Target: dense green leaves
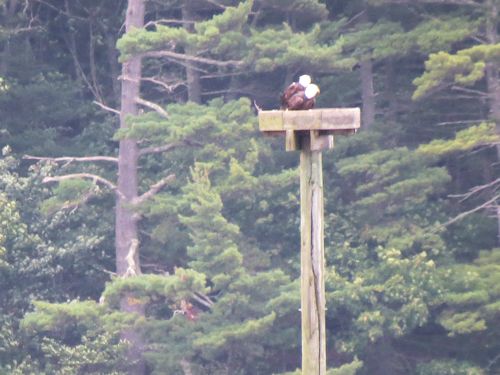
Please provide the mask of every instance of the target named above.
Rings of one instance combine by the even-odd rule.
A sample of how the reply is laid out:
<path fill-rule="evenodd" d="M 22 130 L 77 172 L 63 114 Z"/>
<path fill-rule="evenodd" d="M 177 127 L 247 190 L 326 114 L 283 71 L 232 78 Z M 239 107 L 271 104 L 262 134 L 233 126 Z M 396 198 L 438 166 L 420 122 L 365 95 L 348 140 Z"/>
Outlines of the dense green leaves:
<path fill-rule="evenodd" d="M 0 134 L 4 157 L 0 161 L 0 372 L 12 374 L 125 374 L 128 344 L 120 334 L 125 328 L 142 334 L 148 374 L 292 374 L 300 365 L 300 255 L 297 153 L 283 153 L 283 139 L 261 137 L 253 104 L 276 110 L 281 89 L 305 72 L 322 86 L 318 106 L 355 107 L 374 99 L 374 123 L 351 138 L 337 136 L 334 153 L 324 153 L 328 364 L 329 374 L 376 375 L 484 374 L 499 372 L 499 260 L 497 237 L 498 170 L 495 87 L 498 83 L 499 47 L 492 33 L 497 22 L 492 2 L 347 0 L 161 1 L 147 2 L 147 27 L 123 33 L 124 2 L 94 0 L 83 3 L 52 0 L 40 2 L 0 1 Z M 131 204 L 140 228 L 136 246 L 143 269 L 133 277 L 115 276 L 114 223 L 117 140 L 134 139 L 139 146 L 139 193 L 147 196 Z M 120 84 L 130 77 L 119 75 L 120 63 L 140 54 L 143 59 L 139 114 L 127 117 L 128 128 L 116 130 L 117 118 L 100 110 L 119 108 Z M 36 161 L 20 159 L 23 154 L 42 156 L 109 156 L 108 160 L 94 163 L 73 159 Z M 143 316 L 120 311 L 123 302 L 144 308 Z M 199 90 L 199 101 L 187 102 L 189 90 Z M 153 188 L 161 178 L 176 175 L 160 189 Z M 475 212 L 459 221 L 462 211 Z"/>

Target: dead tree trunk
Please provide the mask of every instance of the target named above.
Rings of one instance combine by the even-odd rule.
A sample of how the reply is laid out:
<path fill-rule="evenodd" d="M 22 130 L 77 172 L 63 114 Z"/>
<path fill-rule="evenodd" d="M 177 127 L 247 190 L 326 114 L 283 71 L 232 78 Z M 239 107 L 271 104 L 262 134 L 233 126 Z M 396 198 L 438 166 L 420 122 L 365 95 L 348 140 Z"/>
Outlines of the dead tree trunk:
<path fill-rule="evenodd" d="M 490 120 L 494 121 L 496 125 L 496 133 L 500 135 L 500 95 L 499 64 L 496 62 L 488 62 L 486 66 L 486 76 L 489 104 L 489 116 Z M 498 6 L 496 0 L 487 0 L 486 17 L 486 37 L 488 44 L 496 44 L 498 41 L 497 22 L 498 16 Z M 497 244 L 500 244 L 500 202 L 496 202 L 497 231 Z M 500 145 L 497 145 L 497 159 L 500 160 Z"/>
<path fill-rule="evenodd" d="M 373 82 L 373 64 L 370 59 L 366 59 L 360 62 L 361 87 L 362 91 L 362 123 L 364 128 L 369 128 L 373 125 L 375 118 L 375 98 Z"/>
<path fill-rule="evenodd" d="M 133 210 L 133 201 L 138 197 L 138 180 L 137 176 L 138 148 L 136 140 L 132 139 L 123 139 L 119 143 L 118 168 L 117 197 L 115 231 L 116 267 L 118 276 L 125 277 L 140 274 L 140 267 L 138 250 L 139 244 L 137 218 Z M 138 109 L 136 102 L 140 92 L 141 65 L 141 57 L 133 57 L 123 63 L 122 70 L 120 128 L 127 128 L 126 117 L 137 115 Z M 140 375 L 145 374 L 145 365 L 142 357 L 143 341 L 140 335 L 136 330 L 131 329 L 123 332 L 123 336 L 130 344 L 129 355 L 134 364 L 129 370 L 129 374 Z M 143 27 L 145 6 L 144 0 L 129 0 L 126 14 L 125 27 L 127 33 L 133 28 Z M 121 303 L 121 310 L 144 315 L 144 305 L 130 296 L 123 296 Z"/>
<path fill-rule="evenodd" d="M 361 94 L 362 98 L 362 122 L 363 128 L 368 129 L 373 125 L 375 118 L 375 114 L 376 108 L 374 88 L 373 79 L 373 64 L 370 58 L 368 57 L 360 61 Z M 366 8 L 361 17 L 361 22 L 369 22 Z"/>
<path fill-rule="evenodd" d="M 190 61 L 186 61 L 185 66 L 186 70 L 186 74 L 188 94 L 188 100 L 197 103 L 201 103 L 201 87 L 200 74 L 196 67 L 194 62 Z M 189 31 L 194 31 L 194 24 L 191 22 L 195 20 L 195 13 L 193 9 L 193 5 L 191 0 L 186 0 L 182 7 L 182 18 L 184 22 L 184 28 Z M 186 49 L 186 54 L 192 54 L 194 53 L 193 49 L 188 46 Z"/>

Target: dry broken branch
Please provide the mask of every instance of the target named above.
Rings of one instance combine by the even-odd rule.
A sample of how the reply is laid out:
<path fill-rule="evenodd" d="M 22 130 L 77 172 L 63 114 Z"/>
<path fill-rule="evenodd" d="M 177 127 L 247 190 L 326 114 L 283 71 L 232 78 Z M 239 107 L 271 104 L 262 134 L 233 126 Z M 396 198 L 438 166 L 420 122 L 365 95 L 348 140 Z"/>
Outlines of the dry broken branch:
<path fill-rule="evenodd" d="M 139 275 L 141 273 L 139 268 L 135 260 L 136 259 L 137 251 L 139 246 L 139 242 L 137 239 L 133 239 L 130 244 L 128 253 L 125 259 L 127 263 L 127 269 L 123 276 L 121 277 L 127 277 Z"/>
<path fill-rule="evenodd" d="M 169 151 L 185 144 L 185 142 L 173 142 L 175 143 L 170 143 L 165 145 L 159 146 L 154 146 L 140 149 L 138 155 L 140 156 L 148 154 L 157 153 L 161 153 Z"/>
<path fill-rule="evenodd" d="M 180 80 L 176 82 L 170 84 L 166 82 L 156 78 L 150 77 L 142 77 L 141 80 L 154 83 L 163 87 L 169 92 L 173 92 L 177 87 L 181 86 L 185 86 L 187 85 L 186 81 Z"/>
<path fill-rule="evenodd" d="M 497 179 L 486 184 L 476 186 L 470 189 L 467 193 L 461 194 L 449 195 L 450 197 L 457 198 L 461 198 L 461 202 L 465 201 L 473 195 L 481 192 L 500 183 L 500 178 L 497 178 Z"/>
<path fill-rule="evenodd" d="M 164 178 L 153 184 L 149 190 L 133 200 L 132 203 L 134 205 L 138 205 L 142 203 L 153 196 L 158 193 L 159 190 L 171 182 L 175 180 L 175 175 L 171 174 Z"/>
<path fill-rule="evenodd" d="M 74 173 L 76 174 L 71 174 L 59 176 L 45 177 L 42 181 L 43 183 L 56 182 L 73 179 L 90 179 L 96 183 L 100 183 L 106 186 L 117 193 L 123 198 L 125 198 L 122 193 L 118 191 L 117 187 L 110 181 L 100 176 L 88 173 Z"/>
<path fill-rule="evenodd" d="M 473 209 L 463 212 L 447 222 L 442 225 L 444 226 L 449 226 L 449 225 L 458 221 L 471 214 L 481 210 L 484 209 L 488 208 L 500 198 L 500 195 L 495 195 L 494 197 L 488 200 L 482 204 L 473 208 Z"/>
<path fill-rule="evenodd" d="M 243 62 L 239 60 L 229 60 L 223 61 L 206 58 L 202 57 L 183 54 L 165 50 L 163 51 L 155 51 L 147 52 L 142 55 L 145 57 L 163 57 L 172 59 L 180 61 L 189 61 L 204 64 L 226 67 L 229 66 L 240 66 Z"/>
<path fill-rule="evenodd" d="M 98 101 L 93 101 L 93 103 L 97 105 L 103 109 L 107 111 L 111 112 L 115 114 L 120 115 L 120 111 L 113 108 L 109 107 Z"/>
<path fill-rule="evenodd" d="M 135 99 L 136 103 L 137 103 L 144 106 L 154 110 L 162 116 L 166 118 L 170 117 L 169 116 L 168 114 L 162 107 L 155 103 L 142 99 L 143 98 L 136 97 Z"/>
<path fill-rule="evenodd" d="M 198 142 L 189 140 L 182 140 L 184 141 L 175 142 L 159 146 L 156 146 L 146 147 L 139 150 L 138 155 L 141 156 L 149 154 L 168 152 L 176 148 L 184 145 L 191 146 L 201 146 L 202 144 Z"/>
<path fill-rule="evenodd" d="M 31 160 L 45 161 L 64 162 L 70 163 L 73 162 L 88 162 L 105 161 L 109 162 L 118 163 L 118 158 L 114 157 L 100 156 L 78 157 L 58 157 L 54 158 L 48 157 L 39 157 L 28 155 L 24 155 L 22 159 Z"/>
<path fill-rule="evenodd" d="M 214 302 L 207 296 L 197 292 L 195 292 L 191 294 L 191 298 L 192 298 L 199 303 L 209 309 L 211 309 L 214 304 Z"/>

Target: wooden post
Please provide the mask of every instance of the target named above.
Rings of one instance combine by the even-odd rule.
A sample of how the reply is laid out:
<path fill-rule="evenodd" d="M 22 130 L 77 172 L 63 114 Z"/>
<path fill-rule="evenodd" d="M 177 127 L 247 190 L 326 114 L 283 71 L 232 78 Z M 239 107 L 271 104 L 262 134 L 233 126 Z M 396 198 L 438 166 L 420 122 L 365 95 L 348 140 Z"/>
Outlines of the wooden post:
<path fill-rule="evenodd" d="M 326 305 L 324 275 L 324 222 L 322 160 L 322 150 L 332 149 L 334 145 L 334 135 L 343 135 L 354 134 L 360 126 L 360 108 L 333 108 L 302 111 L 259 111 L 259 129 L 269 135 L 285 134 L 285 146 L 287 151 L 300 150 L 301 243 L 301 301 L 302 375 L 326 375 L 326 342 L 325 311 Z"/>
<path fill-rule="evenodd" d="M 302 375 L 326 375 L 326 345 L 325 322 L 325 309 L 326 305 L 324 279 L 324 233 L 323 200 L 322 153 L 318 151 L 312 151 L 310 145 L 310 136 L 303 136 L 300 157 L 300 187 L 301 209 L 301 312 L 302 344 Z"/>

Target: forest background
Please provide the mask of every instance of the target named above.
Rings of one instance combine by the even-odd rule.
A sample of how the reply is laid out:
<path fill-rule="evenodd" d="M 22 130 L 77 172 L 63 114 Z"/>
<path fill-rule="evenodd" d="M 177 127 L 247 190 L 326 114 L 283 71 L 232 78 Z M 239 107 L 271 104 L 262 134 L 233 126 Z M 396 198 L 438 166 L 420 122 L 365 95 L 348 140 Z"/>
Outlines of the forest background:
<path fill-rule="evenodd" d="M 281 90 L 301 74 L 310 74 L 322 89 L 317 107 L 362 107 L 362 130 L 354 136 L 335 139 L 335 151 L 324 153 L 327 277 L 327 343 L 329 374 L 500 374 L 500 209 L 499 205 L 500 111 L 498 0 L 0 0 L 0 277 L 0 372 L 7 374 L 291 374 L 300 367 L 298 154 L 284 152 L 283 139 L 263 137 L 258 131 L 254 101 L 265 109 L 277 109 Z"/>

